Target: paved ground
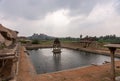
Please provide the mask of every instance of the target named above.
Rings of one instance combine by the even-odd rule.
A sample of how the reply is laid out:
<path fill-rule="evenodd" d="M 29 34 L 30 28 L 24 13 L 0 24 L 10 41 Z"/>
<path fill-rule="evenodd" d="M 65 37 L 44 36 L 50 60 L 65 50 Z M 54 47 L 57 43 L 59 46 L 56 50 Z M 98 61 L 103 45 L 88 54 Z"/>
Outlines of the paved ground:
<path fill-rule="evenodd" d="M 30 61 L 30 59 L 29 59 L 24 51 L 24 47 L 21 47 L 21 55 L 20 59 L 21 57 L 20 62 L 19 73 L 17 77 L 17 81 L 111 81 L 110 76 L 110 64 L 100 65 L 102 66 L 96 66 L 92 65 L 88 67 L 80 68 L 69 70 L 59 72 L 44 74 L 38 75 L 36 74 L 34 69 Z M 120 68 L 117 66 L 120 66 L 120 61 L 119 61 L 115 63 L 117 64 L 115 65 L 119 68 L 116 68 L 116 75 L 120 75 Z"/>

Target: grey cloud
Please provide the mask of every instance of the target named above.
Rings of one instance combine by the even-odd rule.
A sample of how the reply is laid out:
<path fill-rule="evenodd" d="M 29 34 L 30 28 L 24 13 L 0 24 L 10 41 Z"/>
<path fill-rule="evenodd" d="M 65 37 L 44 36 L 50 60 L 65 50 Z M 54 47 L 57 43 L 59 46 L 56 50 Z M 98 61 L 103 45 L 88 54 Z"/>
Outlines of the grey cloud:
<path fill-rule="evenodd" d="M 92 22 L 89 22 L 93 20 L 89 20 L 87 21 L 88 16 L 91 16 L 92 13 L 92 19 L 94 17 L 94 13 L 91 12 L 94 11 L 94 9 L 98 4 L 104 9 L 101 5 L 105 5 L 111 2 L 115 2 L 115 4 L 114 6 L 119 15 L 120 11 L 120 1 L 118 0 L 0 0 L 0 16 L 1 22 L 3 19 L 3 24 L 8 24 L 8 26 L 14 27 L 14 23 L 16 25 L 16 29 L 20 31 L 22 35 L 29 35 L 36 32 L 41 32 L 54 35 L 55 32 L 57 31 L 57 35 L 56 33 L 55 35 L 62 36 L 66 35 L 65 34 L 60 32 L 60 31 L 55 29 L 57 29 L 57 26 L 53 27 L 55 25 L 51 25 L 51 21 L 50 23 L 49 21 L 50 25 L 48 23 L 44 23 L 44 19 L 40 19 L 46 16 L 49 12 L 53 12 L 57 10 L 63 9 L 67 9 L 71 11 L 70 12 L 69 17 L 67 13 L 68 20 L 69 19 L 71 19 L 71 21 L 68 25 L 63 28 L 62 32 L 64 32 L 69 35 L 72 36 L 79 36 L 80 33 L 88 35 L 99 35 L 106 34 L 107 31 L 107 33 L 111 32 L 106 30 L 106 29 L 110 29 L 109 27 L 111 26 L 111 29 L 112 30 L 116 28 L 114 28 L 112 28 L 113 27 L 115 27 L 118 23 L 118 28 L 114 31 L 117 32 L 117 31 L 119 27 L 119 17 L 117 21 L 116 18 L 114 20 L 112 19 L 103 20 L 99 20 L 98 18 Z M 102 14 L 102 13 L 96 11 L 94 12 L 99 13 L 98 16 Z M 18 20 L 16 20 L 20 18 L 24 18 L 25 19 Z M 29 20 L 36 20 L 35 22 Z M 114 18 L 114 13 L 112 17 Z M 104 10 L 103 10 L 103 14 L 104 14 Z M 98 20 L 97 22 L 94 21 Z M 75 30 L 76 32 L 72 31 Z M 113 25 L 110 24 L 114 23 L 113 24 Z M 103 6 L 106 7 L 108 6 Z M 83 16 L 82 18 L 80 17 Z M 115 23 L 118 22 L 117 24 Z M 119 30 L 118 33 L 119 35 Z M 37 20 L 38 18 L 38 22 Z M 106 24 L 107 22 L 107 26 Z M 65 27 L 65 31 L 64 29 Z M 116 17 L 116 14 L 115 15 Z"/>
<path fill-rule="evenodd" d="M 66 0 L 63 1 L 59 0 L 55 0 L 56 2 L 56 6 L 59 6 L 61 8 L 67 8 L 71 10 L 73 12 L 70 13 L 71 17 L 72 15 L 75 16 L 73 15 L 85 14 L 89 14 L 95 5 L 99 3 L 100 4 L 104 4 L 109 2 L 110 1 L 112 0 L 68 0 L 70 1 Z"/>
<path fill-rule="evenodd" d="M 32 20 L 41 18 L 45 16 L 48 12 L 50 12 L 60 9 L 65 8 L 70 10 L 71 11 L 70 15 L 72 16 L 82 14 L 87 14 L 93 9 L 94 5 L 96 5 L 99 1 L 99 3 L 103 3 L 109 0 L 103 1 L 105 0 L 91 0 L 93 1 L 89 0 L 68 0 L 70 1 L 66 0 L 11 0 L 13 1 L 9 0 L 4 0 L 4 2 L 2 6 L 0 5 L 1 8 L 0 8 L 4 13 L 5 14 L 12 16 L 10 15 L 12 15 L 16 17 L 18 16 L 19 17 L 24 17 L 24 18 Z"/>
<path fill-rule="evenodd" d="M 117 0 L 115 5 L 116 9 L 116 13 L 117 11 L 119 15 L 120 13 L 120 1 L 118 0 Z"/>
<path fill-rule="evenodd" d="M 51 11 L 53 11 L 58 7 L 56 7 L 52 4 L 55 4 L 49 1 L 51 0 L 45 1 L 47 0 L 15 0 L 9 1 L 11 0 L 5 0 L 2 6 L 1 4 L 0 7 L 1 5 L 0 10 L 2 10 L 3 14 L 8 14 L 6 15 L 14 16 L 23 17 L 27 19 L 38 19 L 40 16 L 40 18 L 46 14 Z"/>

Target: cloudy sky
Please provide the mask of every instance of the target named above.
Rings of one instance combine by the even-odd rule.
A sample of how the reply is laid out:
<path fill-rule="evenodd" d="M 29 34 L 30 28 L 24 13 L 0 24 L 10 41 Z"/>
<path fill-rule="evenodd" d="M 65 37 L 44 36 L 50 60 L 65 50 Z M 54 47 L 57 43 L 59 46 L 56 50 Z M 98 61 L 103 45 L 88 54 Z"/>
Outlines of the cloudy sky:
<path fill-rule="evenodd" d="M 12 29 L 19 31 L 19 35 L 29 36 L 33 34 L 34 33 L 42 33 L 47 34 L 51 36 L 63 37 L 68 36 L 79 37 L 80 33 L 81 34 L 84 36 L 88 35 L 91 36 L 98 36 L 111 34 L 115 34 L 118 36 L 120 36 L 120 0 L 0 0 L 0 23 L 9 28 Z"/>

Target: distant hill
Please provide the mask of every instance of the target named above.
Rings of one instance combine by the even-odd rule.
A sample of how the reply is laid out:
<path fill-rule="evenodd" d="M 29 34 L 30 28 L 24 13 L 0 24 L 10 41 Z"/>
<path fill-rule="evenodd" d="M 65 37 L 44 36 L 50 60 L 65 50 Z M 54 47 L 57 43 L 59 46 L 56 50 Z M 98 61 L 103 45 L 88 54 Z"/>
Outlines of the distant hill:
<path fill-rule="evenodd" d="M 32 39 L 30 40 L 34 39 L 45 40 L 51 39 L 54 39 L 56 37 L 49 36 L 45 34 L 36 34 L 34 33 L 33 35 L 28 37 L 28 39 Z"/>

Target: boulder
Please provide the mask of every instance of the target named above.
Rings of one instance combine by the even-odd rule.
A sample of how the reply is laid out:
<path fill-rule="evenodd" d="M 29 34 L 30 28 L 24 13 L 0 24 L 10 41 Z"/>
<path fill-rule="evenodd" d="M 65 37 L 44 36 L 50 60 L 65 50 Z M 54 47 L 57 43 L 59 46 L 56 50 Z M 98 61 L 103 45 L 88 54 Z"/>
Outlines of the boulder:
<path fill-rule="evenodd" d="M 18 32 L 7 28 L 5 27 L 1 24 L 0 25 L 0 47 L 2 45 L 9 46 L 13 44 L 14 42 L 15 44 L 15 40 L 16 42 Z"/>

